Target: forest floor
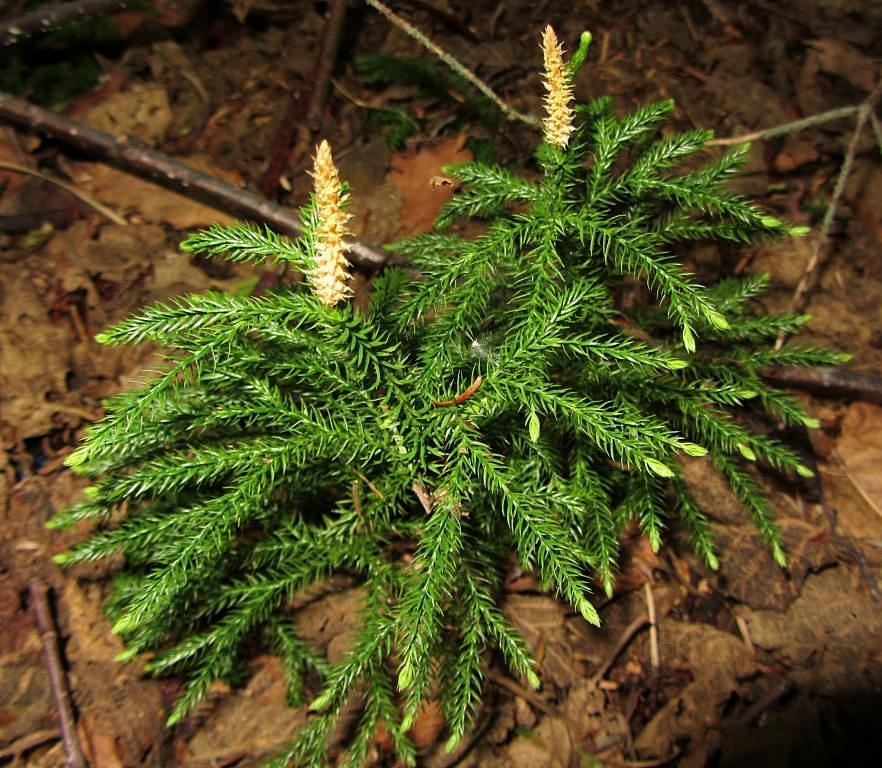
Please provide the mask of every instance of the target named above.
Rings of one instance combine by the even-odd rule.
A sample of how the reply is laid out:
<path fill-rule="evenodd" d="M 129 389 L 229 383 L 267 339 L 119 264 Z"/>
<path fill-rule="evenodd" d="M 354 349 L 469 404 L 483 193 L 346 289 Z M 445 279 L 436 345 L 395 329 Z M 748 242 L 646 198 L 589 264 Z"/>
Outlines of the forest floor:
<path fill-rule="evenodd" d="M 542 592 L 530 577 L 514 575 L 507 586 L 506 612 L 525 635 L 540 663 L 541 691 L 528 693 L 498 670 L 488 677 L 484 707 L 458 766 L 539 766 L 882 766 L 882 408 L 877 400 L 799 394 L 822 428 L 791 436 L 816 471 L 817 481 L 795 486 L 764 476 L 783 530 L 791 565 L 779 570 L 724 484 L 698 459 L 687 467 L 690 483 L 713 520 L 723 565 L 717 574 L 705 569 L 677 528 L 657 556 L 639 537 L 630 542 L 614 598 L 598 602 L 604 625 L 597 631 Z M 81 744 L 94 768 L 254 766 L 290 738 L 308 714 L 285 707 L 283 671 L 271 655 L 259 653 L 240 687 L 217 684 L 193 718 L 169 731 L 163 717 L 179 688 L 177 681 L 144 678 L 140 662 L 122 665 L 113 659 L 123 649 L 100 608 L 116 563 L 63 571 L 50 560 L 86 532 L 50 533 L 43 523 L 78 497 L 85 483 L 62 465 L 87 426 L 102 416 L 101 401 L 125 387 L 156 360 L 150 348 L 102 348 L 93 334 L 147 302 L 210 288 L 246 292 L 284 280 L 278 268 L 257 269 L 193 260 L 176 249 L 188 230 L 233 218 L 32 135 L 0 126 L 0 159 L 62 177 L 121 216 L 117 224 L 39 176 L 0 170 L 0 383 L 3 399 L 0 428 L 0 763 L 49 768 L 65 764 L 51 686 L 26 589 L 32 578 L 50 585 Z M 186 163 L 250 189 L 278 187 L 284 204 L 300 204 L 311 186 L 306 172 L 318 137 L 330 139 L 352 192 L 356 236 L 378 245 L 428 228 L 448 189 L 432 181 L 443 165 L 479 154 L 529 171 L 537 134 L 527 125 L 505 121 L 457 85 L 375 84 L 356 63 L 365 54 L 385 54 L 431 61 L 418 45 L 369 8 L 352 2 L 319 131 L 298 131 L 278 149 L 283 119 L 306 120 L 290 99 L 308 96 L 323 28 L 324 3 L 239 0 L 226 3 L 160 2 L 157 16 L 134 10 L 113 16 L 124 40 L 90 54 L 104 72 L 99 84 L 67 104 L 64 114 L 105 131 L 133 135 Z M 550 22 L 571 51 L 584 28 L 596 41 L 575 86 L 580 100 L 610 93 L 620 112 L 650 99 L 674 98 L 676 127 L 712 128 L 718 137 L 733 137 L 866 100 L 882 74 L 882 6 L 857 0 L 582 2 L 432 0 L 395 6 L 520 111 L 541 115 L 539 32 Z M 854 115 L 754 144 L 736 188 L 783 218 L 813 227 L 809 238 L 749 247 L 698 246 L 683 256 L 703 281 L 734 273 L 770 272 L 773 289 L 763 302 L 771 310 L 785 309 L 806 267 L 854 132 Z M 799 339 L 850 352 L 849 371 L 872 373 L 882 370 L 882 142 L 868 127 L 855 143 L 854 162 L 830 228 L 829 259 L 805 308 L 814 318 Z M 310 604 L 302 620 L 302 634 L 333 657 L 340 655 L 355 592 L 342 586 Z M 428 707 L 413 727 L 422 766 L 448 768 L 440 715 Z M 393 764 L 379 734 L 374 764 Z M 412 133 L 394 150 L 390 144 L 407 124 Z M 36 79 L 23 96 L 38 98 Z M 63 56 L 48 46 L 35 56 Z"/>

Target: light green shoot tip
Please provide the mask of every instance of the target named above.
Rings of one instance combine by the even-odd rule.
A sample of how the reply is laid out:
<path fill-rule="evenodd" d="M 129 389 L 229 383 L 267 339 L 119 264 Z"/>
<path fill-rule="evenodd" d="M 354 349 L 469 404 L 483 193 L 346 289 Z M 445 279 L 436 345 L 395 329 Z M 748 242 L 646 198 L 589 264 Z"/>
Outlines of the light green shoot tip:
<path fill-rule="evenodd" d="M 601 623 L 600 618 L 596 610 L 587 599 L 581 598 L 576 606 L 583 618 L 589 623 L 599 627 Z"/>
<path fill-rule="evenodd" d="M 707 552 L 705 558 L 707 564 L 710 569 L 714 571 L 718 571 L 720 566 L 719 561 L 715 554 L 712 552 Z"/>
<path fill-rule="evenodd" d="M 736 447 L 743 457 L 747 460 L 753 462 L 757 460 L 757 457 L 754 451 L 747 445 L 743 443 L 738 443 Z"/>
<path fill-rule="evenodd" d="M 129 648 L 116 655 L 114 660 L 119 663 L 128 663 L 134 659 L 138 654 L 137 650 Z"/>
<path fill-rule="evenodd" d="M 730 328 L 730 325 L 727 319 L 720 313 L 714 310 L 710 310 L 707 314 L 708 321 L 716 328 L 720 330 L 726 330 Z"/>
<path fill-rule="evenodd" d="M 137 626 L 137 622 L 129 615 L 125 615 L 116 621 L 111 630 L 113 634 L 123 634 L 133 629 Z"/>
<path fill-rule="evenodd" d="M 648 457 L 645 461 L 646 467 L 654 474 L 658 476 L 667 478 L 674 477 L 674 473 L 668 466 L 657 460 Z"/>
<path fill-rule="evenodd" d="M 670 358 L 667 363 L 669 370 L 681 370 L 685 368 L 689 365 L 688 361 L 678 358 Z"/>
<path fill-rule="evenodd" d="M 61 566 L 63 566 L 67 564 L 70 558 L 70 554 L 66 552 L 53 555 L 52 558 L 53 562 Z M 47 527 L 51 524 L 52 520 L 48 522 Z"/>
<path fill-rule="evenodd" d="M 776 542 L 771 545 L 772 555 L 775 562 L 780 568 L 786 568 L 788 562 L 785 554 L 778 543 Z"/>
<path fill-rule="evenodd" d="M 817 418 L 806 416 L 802 416 L 802 422 L 804 426 L 811 429 L 815 429 L 820 428 L 821 424 Z"/>
<path fill-rule="evenodd" d="M 397 684 L 398 690 L 402 691 L 409 687 L 413 680 L 414 672 L 412 665 L 409 663 L 405 662 L 399 669 Z"/>
<path fill-rule="evenodd" d="M 580 37 L 579 43 L 576 49 L 571 56 L 568 66 L 570 78 L 573 78 L 585 63 L 593 37 L 589 31 L 583 31 Z"/>
<path fill-rule="evenodd" d="M 796 466 L 796 471 L 798 475 L 804 478 L 809 479 L 815 477 L 815 473 L 811 469 L 801 463 Z"/>
<path fill-rule="evenodd" d="M 708 452 L 706 448 L 698 444 L 687 442 L 680 443 L 681 448 L 687 455 L 695 457 L 701 457 L 706 456 Z"/>
<path fill-rule="evenodd" d="M 445 753 L 450 753 L 459 743 L 461 739 L 461 736 L 455 734 L 450 736 L 444 745 L 444 749 Z"/>
<path fill-rule="evenodd" d="M 803 237 L 810 233 L 810 227 L 804 226 L 791 226 L 788 230 L 788 234 L 793 237 Z"/>
<path fill-rule="evenodd" d="M 682 338 L 685 349 L 691 354 L 696 352 L 696 345 L 694 336 L 691 329 L 688 325 L 684 325 L 682 331 Z"/>
<path fill-rule="evenodd" d="M 100 344 L 106 345 L 111 343 L 110 340 L 110 336 L 107 334 L 102 332 L 95 335 L 95 341 Z"/>
<path fill-rule="evenodd" d="M 415 718 L 415 711 L 408 711 L 403 714 L 400 726 L 402 732 L 406 732 L 410 730 L 414 724 Z"/>
<path fill-rule="evenodd" d="M 528 418 L 528 428 L 529 436 L 532 442 L 537 442 L 540 436 L 540 423 L 538 415 L 535 411 L 532 410 Z"/>
<path fill-rule="evenodd" d="M 328 704 L 330 697 L 330 691 L 326 690 L 314 699 L 309 705 L 308 710 L 312 712 L 317 712 L 323 710 Z"/>
<path fill-rule="evenodd" d="M 528 683 L 532 689 L 537 690 L 541 687 L 541 683 L 540 679 L 536 673 L 532 669 L 528 669 L 525 675 L 526 679 Z"/>

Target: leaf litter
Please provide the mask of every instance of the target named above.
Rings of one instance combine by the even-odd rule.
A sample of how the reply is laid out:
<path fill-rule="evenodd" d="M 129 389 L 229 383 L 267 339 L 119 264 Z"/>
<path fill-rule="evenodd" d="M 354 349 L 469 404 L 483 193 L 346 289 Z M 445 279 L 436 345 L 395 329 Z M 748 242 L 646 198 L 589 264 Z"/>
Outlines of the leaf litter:
<path fill-rule="evenodd" d="M 882 460 L 882 409 L 861 403 L 813 403 L 809 409 L 831 415 L 817 436 L 822 498 L 811 498 L 799 487 L 770 488 L 791 558 L 787 571 L 777 569 L 726 489 L 703 462 L 690 462 L 690 481 L 713 519 L 722 569 L 714 575 L 679 544 L 656 555 L 638 544 L 630 549 L 614 599 L 598 602 L 605 626 L 589 630 L 527 579 L 510 581 L 506 611 L 539 658 L 543 688 L 534 694 L 492 682 L 475 737 L 458 764 L 480 766 L 628 765 L 640 760 L 675 765 L 878 764 L 878 697 L 882 682 L 880 610 L 871 585 L 882 563 L 882 495 L 877 468 Z M 80 569 L 62 574 L 48 559 L 70 542 L 43 529 L 42 523 L 82 491 L 60 462 L 107 398 L 152 364 L 152 351 L 97 347 L 91 335 L 148 301 L 211 288 L 234 290 L 252 275 L 239 267 L 224 276 L 176 252 L 183 230 L 221 219 L 215 211 L 100 165 L 80 160 L 64 164 L 73 178 L 128 218 L 128 226 L 109 225 L 78 202 L 72 225 L 32 238 L 0 234 L 0 358 L 3 539 L 0 543 L 0 750 L 13 750 L 27 734 L 50 732 L 49 740 L 22 751 L 24 765 L 53 766 L 63 761 L 39 639 L 20 594 L 28 579 L 39 575 L 55 588 L 60 629 L 85 750 L 96 767 L 256 765 L 302 723 L 307 712 L 286 708 L 284 675 L 274 657 L 258 654 L 240 686 L 216 686 L 204 710 L 169 734 L 162 722 L 176 683 L 142 678 L 140 662 L 122 666 L 113 659 L 121 649 L 101 611 L 107 571 Z M 650 3 L 641 13 L 589 3 L 559 25 L 572 41 L 584 27 L 595 32 L 594 66 L 585 69 L 576 85 L 583 97 L 610 92 L 628 106 L 649 97 L 676 97 L 680 120 L 730 135 L 839 106 L 873 86 L 880 49 L 867 32 L 881 18 L 871 7 L 800 0 L 787 14 L 754 9 L 723 21 L 712 3 Z M 267 4 L 245 3 L 235 9 L 254 30 L 226 18 L 209 27 L 217 45 L 136 46 L 128 50 L 128 66 L 149 73 L 143 83 L 124 76 L 89 108 L 96 123 L 159 145 L 176 144 L 199 167 L 238 183 L 254 184 L 286 92 L 306 87 L 322 19 L 311 10 L 277 28 Z M 343 165 L 364 207 L 354 221 L 360 235 L 379 243 L 428 228 L 450 189 L 430 183 L 443 165 L 467 159 L 466 138 L 499 138 L 499 162 L 526 166 L 516 128 L 457 124 L 454 105 L 422 102 L 420 135 L 402 152 L 390 153 L 356 104 L 334 101 L 323 132 L 348 137 Z M 803 340 L 846 348 L 866 370 L 879 369 L 882 278 L 877 267 L 879 160 L 870 143 L 860 154 L 841 218 L 838 251 L 809 307 L 815 318 Z M 746 185 L 755 197 L 812 223 L 829 193 L 847 132 L 833 124 L 753 148 Z M 534 32 L 544 23 L 531 4 L 508 4 L 501 11 L 480 3 L 468 9 L 470 22 L 498 36 L 481 48 L 464 46 L 454 30 L 426 14 L 435 39 L 490 79 L 509 84 L 506 96 L 538 109 L 531 78 Z M 325 594 L 313 595 L 300 615 L 302 635 L 334 659 L 346 652 L 349 618 L 358 606 L 358 591 L 342 583 Z M 808 257 L 800 244 L 714 256 L 715 267 L 769 271 L 777 288 L 769 308 L 784 307 Z M 414 726 L 426 766 L 443 766 L 443 723 L 429 707 Z M 3 171 L 2 213 L 27 211 L 45 188 Z M 365 18 L 366 47 L 404 54 L 414 52 L 377 20 Z M 0 157 L 16 159 L 42 146 L 34 139 L 18 145 L 3 135 Z M 647 617 L 647 588 L 656 609 L 659 667 L 655 668 Z M 289 167 L 292 206 L 307 187 L 304 163 Z M 855 736 L 863 763 L 845 763 L 842 744 Z M 361 91 L 357 78 L 345 65 L 340 77 L 348 92 Z M 784 680 L 793 687 L 781 700 L 768 699 Z M 384 760 L 382 732 L 373 751 L 378 765 Z"/>

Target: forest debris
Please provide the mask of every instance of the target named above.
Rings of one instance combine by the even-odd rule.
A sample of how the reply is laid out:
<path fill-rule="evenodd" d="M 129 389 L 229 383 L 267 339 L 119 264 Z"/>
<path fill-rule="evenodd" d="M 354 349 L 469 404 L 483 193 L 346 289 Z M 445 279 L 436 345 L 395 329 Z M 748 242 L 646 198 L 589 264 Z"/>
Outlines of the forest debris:
<path fill-rule="evenodd" d="M 795 518 L 779 518 L 784 550 L 788 558 L 787 571 L 775 566 L 756 529 L 748 521 L 742 526 L 719 526 L 714 528 L 714 536 L 717 546 L 727 555 L 720 560 L 719 588 L 722 593 L 742 603 L 758 609 L 783 610 L 798 596 L 808 574 L 836 562 L 835 552 L 819 527 Z"/>
<path fill-rule="evenodd" d="M 168 94 L 163 86 L 156 84 L 133 83 L 123 90 L 105 97 L 101 102 L 80 113 L 79 117 L 86 124 L 93 128 L 110 134 L 115 137 L 132 136 L 151 146 L 156 146 L 163 141 L 173 120 Z"/>
<path fill-rule="evenodd" d="M 849 43 L 839 39 L 816 39 L 807 41 L 808 49 L 804 66 L 811 72 L 821 72 L 834 75 L 868 93 L 872 90 L 878 74 L 878 68 L 874 60 Z"/>
<path fill-rule="evenodd" d="M 217 224 L 231 223 L 235 218 L 229 214 L 184 195 L 160 187 L 102 163 L 78 162 L 69 164 L 80 183 L 90 189 L 96 198 L 126 213 L 137 212 L 147 222 L 168 224 L 180 230 L 187 230 Z M 238 184 L 238 176 L 221 170 L 208 156 L 199 154 L 180 159 L 188 166 L 221 178 L 232 184 Z"/>
<path fill-rule="evenodd" d="M 225 756 L 229 759 L 247 754 L 253 758 L 270 755 L 282 747 L 307 722 L 304 708 L 293 710 L 287 706 L 285 698 L 285 676 L 279 660 L 274 656 L 259 656 L 251 666 L 253 672 L 244 688 L 223 696 L 186 745 L 187 757 L 185 763 L 193 765 L 217 765 L 218 757 Z M 243 740 L 248 744 L 243 748 Z"/>
<path fill-rule="evenodd" d="M 566 607 L 553 598 L 546 596 L 512 594 L 507 596 L 503 610 L 506 616 L 522 634 L 536 657 L 540 656 L 539 649 L 544 649 L 544 657 L 539 659 L 541 671 L 539 673 L 543 680 L 556 686 L 565 689 L 584 675 L 585 668 L 583 663 L 573 657 L 565 629 Z"/>
<path fill-rule="evenodd" d="M 43 646 L 54 702 L 60 725 L 68 768 L 86 768 L 86 763 L 80 745 L 69 691 L 60 652 L 58 635 L 48 600 L 48 586 L 38 579 L 32 579 L 29 585 L 29 595 L 31 607 Z"/>
<path fill-rule="evenodd" d="M 389 178 L 400 192 L 401 199 L 400 228 L 409 235 L 429 231 L 440 210 L 453 194 L 454 188 L 449 185 L 432 185 L 431 179 L 441 173 L 441 166 L 466 162 L 472 159 L 472 153 L 465 148 L 466 134 L 460 134 L 436 143 L 422 146 L 419 150 L 395 153 L 391 156 L 389 166 Z"/>
<path fill-rule="evenodd" d="M 853 568 L 839 567 L 814 575 L 807 581 L 799 598 L 784 612 L 776 610 L 754 610 L 746 606 L 736 606 L 735 611 L 749 622 L 754 644 L 772 653 L 775 659 L 790 669 L 790 676 L 798 686 L 809 685 L 815 694 L 827 696 L 858 696 L 863 692 L 869 695 L 882 685 L 882 650 L 877 639 L 882 636 L 882 616 L 873 600 L 864 590 L 856 588 L 856 574 Z"/>
<path fill-rule="evenodd" d="M 634 741 L 634 748 L 641 757 L 663 758 L 673 753 L 681 742 L 689 741 L 680 766 L 686 768 L 703 766 L 718 742 L 716 730 L 720 715 L 733 692 L 739 690 L 742 681 L 755 671 L 755 664 L 747 648 L 735 637 L 707 625 L 689 625 L 667 618 L 662 624 L 661 636 L 661 655 L 668 667 L 684 667 L 691 670 L 694 680 L 659 711 Z"/>
<path fill-rule="evenodd" d="M 188 195 L 226 210 L 234 215 L 265 223 L 284 234 L 298 235 L 303 230 L 299 218 L 288 209 L 245 190 L 236 188 L 210 175 L 183 165 L 164 153 L 153 150 L 135 138 L 124 136 L 114 136 L 72 121 L 5 93 L 0 93 L 0 120 L 48 135 L 65 142 L 127 172 L 150 180 L 176 191 L 186 191 Z M 385 251 L 356 240 L 350 242 L 352 262 L 377 266 L 386 263 L 388 256 Z"/>

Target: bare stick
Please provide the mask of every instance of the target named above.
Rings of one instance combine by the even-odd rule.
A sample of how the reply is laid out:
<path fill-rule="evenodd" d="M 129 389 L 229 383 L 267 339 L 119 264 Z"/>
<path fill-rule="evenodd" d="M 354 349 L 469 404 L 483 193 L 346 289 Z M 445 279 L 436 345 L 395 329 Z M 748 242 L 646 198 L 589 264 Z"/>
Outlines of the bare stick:
<path fill-rule="evenodd" d="M 45 729 L 36 731 L 21 737 L 10 744 L 0 749 L 0 760 L 13 757 L 13 765 L 16 765 L 24 753 L 42 744 L 59 739 L 62 733 L 57 729 Z"/>
<path fill-rule="evenodd" d="M 128 225 L 127 220 L 109 208 L 88 195 L 74 186 L 37 170 L 24 166 L 0 160 L 0 168 L 18 173 L 32 176 L 57 186 L 97 211 L 113 223 L 120 225 Z"/>
<path fill-rule="evenodd" d="M 776 705 L 796 690 L 795 684 L 789 679 L 785 678 L 762 698 L 749 708 L 742 716 L 740 721 L 742 725 L 749 726 L 754 724 L 770 709 Z"/>
<path fill-rule="evenodd" d="M 870 109 L 869 116 L 869 121 L 881 155 L 882 155 L 882 125 L 874 112 Z"/>
<path fill-rule="evenodd" d="M 656 617 L 656 611 L 654 597 L 649 579 L 644 583 L 649 625 L 650 655 L 650 661 L 653 672 L 657 673 L 660 665 L 660 660 L 658 636 L 658 627 Z"/>
<path fill-rule="evenodd" d="M 127 0 L 77 0 L 59 5 L 49 5 L 15 19 L 0 26 L 0 46 L 7 46 L 38 33 L 45 33 L 71 22 L 90 16 L 100 14 L 127 6 Z"/>
<path fill-rule="evenodd" d="M 126 136 L 114 137 L 7 94 L 0 92 L 0 120 L 29 130 L 33 130 L 63 142 L 112 166 L 246 219 L 265 223 L 281 233 L 297 236 L 302 233 L 302 224 L 294 212 L 285 207 L 261 197 L 247 190 L 238 188 L 210 175 L 185 166 L 164 153 L 152 149 L 136 139 Z M 349 242 L 351 259 L 363 267 L 378 267 L 389 261 L 389 254 L 381 249 L 352 238 Z"/>
<path fill-rule="evenodd" d="M 813 286 L 821 266 L 826 260 L 829 254 L 827 247 L 831 227 L 855 159 L 861 135 L 875 103 L 882 92 L 882 80 L 880 80 L 872 92 L 858 110 L 856 124 L 834 187 L 831 199 L 824 216 L 819 234 L 813 245 L 812 255 L 792 298 L 789 312 L 794 313 L 799 312 L 804 307 L 807 295 Z M 786 338 L 786 334 L 782 332 L 776 340 L 775 349 L 780 350 Z"/>
<path fill-rule="evenodd" d="M 855 105 L 835 109 L 794 121 L 732 137 L 714 139 L 706 143 L 710 146 L 722 146 L 746 143 L 752 141 L 769 139 L 795 132 L 817 125 L 851 116 L 859 112 L 862 105 Z"/>
<path fill-rule="evenodd" d="M 602 679 L 612 667 L 618 657 L 631 641 L 635 635 L 645 627 L 650 625 L 650 619 L 646 616 L 641 616 L 634 620 L 623 632 L 617 644 L 607 659 L 593 676 L 593 680 L 598 681 Z"/>
<path fill-rule="evenodd" d="M 411 487 L 427 514 L 431 515 L 433 510 L 432 507 L 432 499 L 425 486 L 421 480 L 415 480 Z"/>
<path fill-rule="evenodd" d="M 43 645 L 54 700 L 60 723 L 63 744 L 67 758 L 67 768 L 86 768 L 86 764 L 79 742 L 67 685 L 58 647 L 58 638 L 47 597 L 47 586 L 37 579 L 30 581 L 29 588 L 31 607 Z"/>
<path fill-rule="evenodd" d="M 516 695 L 533 705 L 537 709 L 550 716 L 555 716 L 560 714 L 557 709 L 543 699 L 536 693 L 521 686 L 517 682 L 502 674 L 498 673 L 491 669 L 487 671 L 486 676 L 488 680 Z"/>
<path fill-rule="evenodd" d="M 392 24 L 400 29 L 437 57 L 457 74 L 477 88 L 480 92 L 494 103 L 505 115 L 508 119 L 522 122 L 533 127 L 538 127 L 541 123 L 536 117 L 519 112 L 507 104 L 487 85 L 456 59 L 433 42 L 421 32 L 408 22 L 396 14 L 387 6 L 379 0 L 365 0 L 367 4 L 386 17 Z"/>
<path fill-rule="evenodd" d="M 826 398 L 859 400 L 882 405 L 882 378 L 877 374 L 863 374 L 831 367 L 808 368 L 774 367 L 761 369 L 762 378 L 771 384 L 808 392 L 814 396 Z"/>

